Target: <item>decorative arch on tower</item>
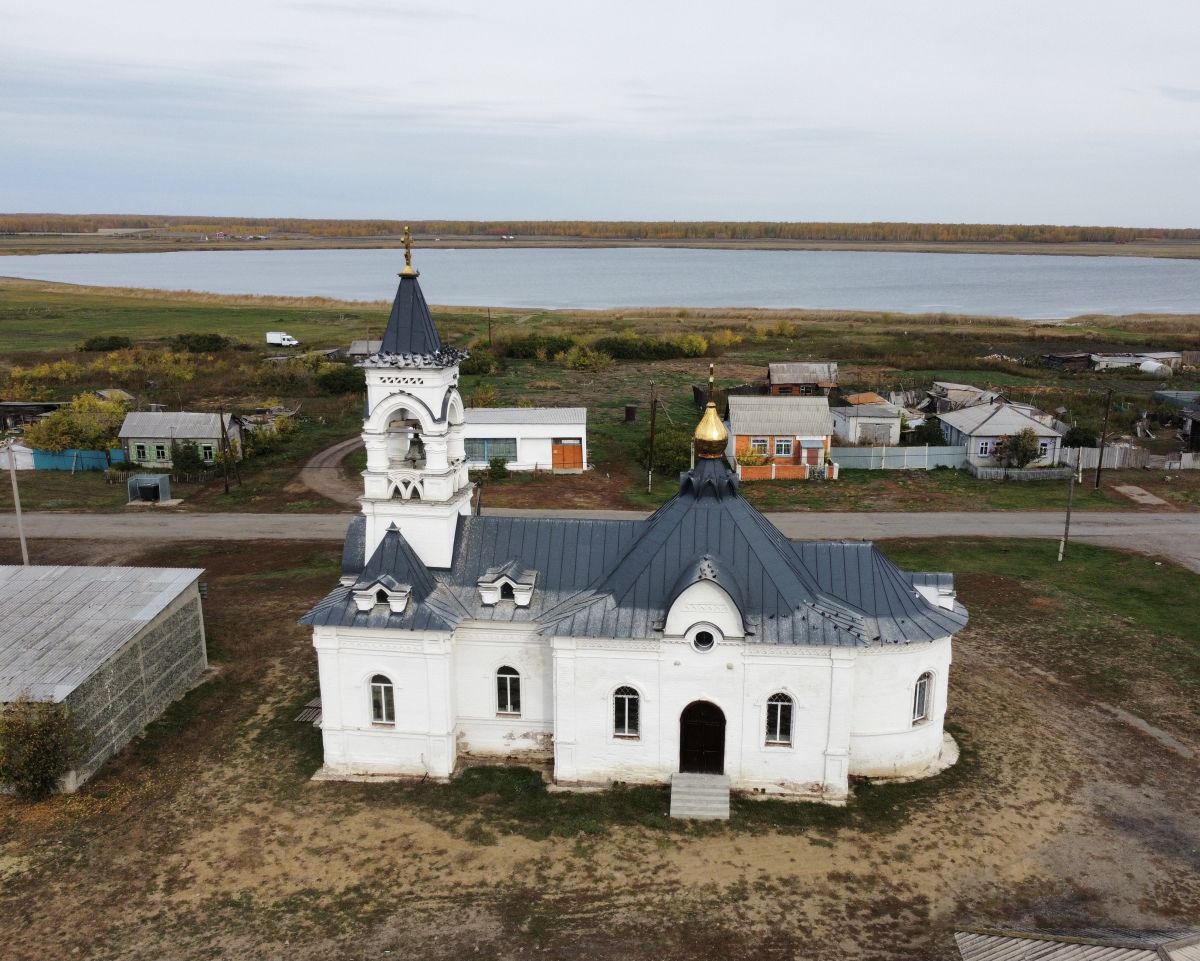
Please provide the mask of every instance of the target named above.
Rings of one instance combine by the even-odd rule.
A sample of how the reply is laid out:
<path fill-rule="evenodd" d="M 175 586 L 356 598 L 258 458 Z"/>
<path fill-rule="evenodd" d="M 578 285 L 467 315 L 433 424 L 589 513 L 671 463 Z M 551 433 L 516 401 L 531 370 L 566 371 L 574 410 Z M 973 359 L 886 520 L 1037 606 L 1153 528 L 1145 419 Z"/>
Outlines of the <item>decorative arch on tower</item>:
<path fill-rule="evenodd" d="M 410 393 L 400 391 L 389 395 L 379 402 L 364 422 L 364 432 L 382 433 L 387 430 L 389 425 L 394 419 L 395 414 L 401 411 L 409 411 L 419 420 L 421 433 L 434 433 L 435 427 L 445 422 L 445 416 L 437 417 L 424 402 Z"/>

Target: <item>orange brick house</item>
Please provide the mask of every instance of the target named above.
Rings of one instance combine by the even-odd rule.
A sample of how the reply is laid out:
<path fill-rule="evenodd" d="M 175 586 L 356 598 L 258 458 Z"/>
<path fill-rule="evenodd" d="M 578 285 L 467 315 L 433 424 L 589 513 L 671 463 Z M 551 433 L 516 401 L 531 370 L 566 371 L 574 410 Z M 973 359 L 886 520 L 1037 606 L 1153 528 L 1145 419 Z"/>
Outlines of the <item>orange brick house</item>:
<path fill-rule="evenodd" d="M 728 398 L 729 445 L 728 456 L 737 463 L 738 475 L 744 479 L 807 479 L 815 475 L 833 479 L 837 478 L 837 465 L 829 461 L 833 427 L 828 401 L 824 396 L 734 396 Z"/>

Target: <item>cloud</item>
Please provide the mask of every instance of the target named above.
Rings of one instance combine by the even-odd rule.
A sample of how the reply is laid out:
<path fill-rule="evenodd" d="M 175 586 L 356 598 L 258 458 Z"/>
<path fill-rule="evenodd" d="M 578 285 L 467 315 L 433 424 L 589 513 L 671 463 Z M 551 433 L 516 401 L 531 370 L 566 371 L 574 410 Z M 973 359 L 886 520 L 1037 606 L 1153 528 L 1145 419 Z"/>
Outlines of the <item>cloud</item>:
<path fill-rule="evenodd" d="M 436 22 L 459 21 L 479 18 L 463 11 L 450 10 L 431 4 L 419 4 L 381 3 L 364 0 L 357 2 L 350 0 L 294 0 L 286 5 L 288 9 L 303 13 L 341 17 L 348 16 L 377 19 Z"/>
<path fill-rule="evenodd" d="M 1200 103 L 1200 89 L 1174 86 L 1160 85 L 1158 89 L 1167 98 L 1181 102 Z"/>

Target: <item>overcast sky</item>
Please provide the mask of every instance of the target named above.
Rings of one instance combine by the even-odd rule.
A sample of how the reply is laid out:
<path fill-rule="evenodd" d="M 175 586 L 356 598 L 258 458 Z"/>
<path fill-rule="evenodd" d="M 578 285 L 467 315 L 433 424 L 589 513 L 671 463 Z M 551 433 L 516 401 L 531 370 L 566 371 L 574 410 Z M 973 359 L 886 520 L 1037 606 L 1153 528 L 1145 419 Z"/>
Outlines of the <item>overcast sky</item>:
<path fill-rule="evenodd" d="M 1193 0 L 783 0 L 779 2 L 495 0 L 0 0 L 0 210 L 391 218 L 742 219 L 1032 222 L 1200 226 L 1200 2 Z"/>

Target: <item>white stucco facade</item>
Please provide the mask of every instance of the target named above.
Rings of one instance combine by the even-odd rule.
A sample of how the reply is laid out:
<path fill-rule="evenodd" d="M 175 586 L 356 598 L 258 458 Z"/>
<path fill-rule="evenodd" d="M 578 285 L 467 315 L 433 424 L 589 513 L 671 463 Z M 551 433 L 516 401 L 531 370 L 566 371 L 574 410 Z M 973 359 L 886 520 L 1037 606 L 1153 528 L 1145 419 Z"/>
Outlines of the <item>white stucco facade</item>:
<path fill-rule="evenodd" d="M 508 469 L 520 471 L 582 471 L 588 468 L 587 433 L 587 408 L 530 408 L 468 408 L 464 429 L 468 464 L 473 469 L 486 468 L 493 456 L 505 456 Z"/>

